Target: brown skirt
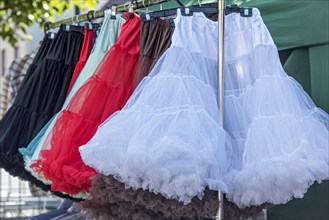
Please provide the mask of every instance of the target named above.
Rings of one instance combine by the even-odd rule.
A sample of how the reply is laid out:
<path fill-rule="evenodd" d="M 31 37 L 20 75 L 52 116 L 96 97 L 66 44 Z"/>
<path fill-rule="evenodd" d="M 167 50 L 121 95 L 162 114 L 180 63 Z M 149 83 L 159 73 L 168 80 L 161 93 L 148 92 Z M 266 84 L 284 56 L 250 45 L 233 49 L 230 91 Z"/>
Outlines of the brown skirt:
<path fill-rule="evenodd" d="M 137 70 L 134 81 L 134 88 L 136 88 L 141 80 L 150 73 L 152 68 L 156 62 L 161 56 L 169 47 L 171 45 L 171 41 L 172 35 L 174 31 L 174 27 L 170 24 L 169 20 L 164 20 L 157 18 L 149 22 L 145 20 L 142 24 L 140 35 L 140 55 Z"/>

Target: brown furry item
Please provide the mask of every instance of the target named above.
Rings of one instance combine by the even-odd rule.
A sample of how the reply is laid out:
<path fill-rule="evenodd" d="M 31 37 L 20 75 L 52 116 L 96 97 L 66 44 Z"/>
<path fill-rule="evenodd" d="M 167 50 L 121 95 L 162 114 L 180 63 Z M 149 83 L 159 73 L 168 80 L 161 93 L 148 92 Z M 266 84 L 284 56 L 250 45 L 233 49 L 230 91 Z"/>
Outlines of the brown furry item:
<path fill-rule="evenodd" d="M 94 177 L 92 187 L 90 192 L 93 199 L 84 201 L 78 204 L 78 208 L 84 211 L 89 218 L 94 219 L 117 219 L 128 220 L 150 219 L 154 220 L 161 219 L 193 219 L 212 218 L 216 216 L 219 207 L 218 196 L 218 192 L 207 189 L 205 190 L 205 194 L 201 201 L 197 198 L 193 198 L 191 203 L 186 205 L 174 199 L 168 199 L 163 196 L 148 191 L 128 189 L 125 188 L 124 184 L 118 181 L 111 176 L 106 176 L 98 174 Z M 244 209 L 240 209 L 232 203 L 225 200 L 224 203 L 224 209 L 225 219 L 244 219 L 248 217 L 252 219 L 256 218 L 263 209 L 269 205 L 265 205 L 258 207 L 250 207 Z"/>

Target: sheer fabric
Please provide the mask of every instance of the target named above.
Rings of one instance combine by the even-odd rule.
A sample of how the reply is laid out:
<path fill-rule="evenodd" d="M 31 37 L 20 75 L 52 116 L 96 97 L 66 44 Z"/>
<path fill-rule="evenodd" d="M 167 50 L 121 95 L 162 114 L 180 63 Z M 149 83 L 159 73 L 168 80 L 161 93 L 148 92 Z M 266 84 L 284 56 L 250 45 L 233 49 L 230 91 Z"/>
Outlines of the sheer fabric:
<path fill-rule="evenodd" d="M 108 52 L 92 77 L 79 89 L 65 109 L 61 111 L 51 131 L 45 141 L 39 158 L 35 163 L 31 165 L 38 172 L 42 173 L 44 177 L 52 182 L 51 186 L 52 190 L 65 192 L 73 195 L 75 194 L 88 192 L 91 185 L 90 177 L 94 176 L 96 173 L 93 169 L 85 165 L 81 159 L 78 149 L 78 147 L 86 143 L 94 134 L 100 124 L 114 112 L 122 108 L 132 93 L 132 86 L 139 55 L 139 35 L 141 24 L 141 19 L 136 15 L 131 18 L 128 12 L 126 15 L 126 21 L 123 25 L 118 41 Z"/>
<path fill-rule="evenodd" d="M 202 198 L 206 185 L 211 189 L 228 189 L 221 177 L 226 173 L 230 163 L 229 139 L 223 129 L 217 104 L 217 69 L 218 65 L 217 58 L 217 23 L 210 21 L 201 13 L 195 13 L 191 16 L 181 16 L 180 10 L 175 20 L 175 28 L 170 48 L 166 51 L 156 64 L 149 75 L 143 79 L 123 109 L 117 112 L 102 124 L 93 138 L 85 145 L 80 148 L 81 155 L 85 163 L 104 175 L 110 175 L 134 189 L 142 189 L 161 194 L 168 198 L 177 199 L 185 204 L 190 203 L 193 197 Z"/>
<path fill-rule="evenodd" d="M 294 197 L 301 198 L 313 182 L 324 180 L 329 178 L 328 136 L 329 120 L 328 114 L 316 107 L 311 99 L 297 82 L 286 74 L 281 65 L 276 47 L 257 9 L 253 9 L 253 18 L 247 19 L 235 14 L 229 15 L 226 24 L 225 41 L 225 74 L 224 127 L 232 136 L 235 155 L 234 161 L 231 166 L 233 168 L 229 174 L 228 184 L 230 188 L 227 198 L 241 207 L 253 205 L 259 205 L 264 203 L 281 204 L 286 203 Z"/>

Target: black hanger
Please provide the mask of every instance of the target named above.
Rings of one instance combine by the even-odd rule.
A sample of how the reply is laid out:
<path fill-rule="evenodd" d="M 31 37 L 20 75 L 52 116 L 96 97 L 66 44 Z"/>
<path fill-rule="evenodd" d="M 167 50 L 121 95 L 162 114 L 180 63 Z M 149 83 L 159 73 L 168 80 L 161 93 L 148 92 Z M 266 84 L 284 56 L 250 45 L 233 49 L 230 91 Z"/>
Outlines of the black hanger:
<path fill-rule="evenodd" d="M 252 15 L 252 8 L 243 7 L 239 7 L 239 6 L 235 4 L 233 4 L 226 6 L 225 13 L 225 15 L 227 15 L 233 13 L 241 13 L 239 14 L 243 17 L 251 17 Z"/>
<path fill-rule="evenodd" d="M 79 26 L 66 24 L 61 24 L 60 29 L 60 30 L 69 31 L 78 32 L 83 34 L 84 32 L 84 30 L 83 26 Z"/>
<path fill-rule="evenodd" d="M 196 6 L 192 6 L 190 7 L 180 7 L 180 8 L 182 15 L 187 16 L 192 16 L 194 12 L 202 12 L 206 14 L 214 14 L 218 13 L 218 8 L 216 7 L 212 7 L 206 6 L 202 7 Z M 145 21 L 150 21 L 158 17 L 164 17 L 173 16 L 177 14 L 177 10 L 176 8 L 174 9 L 170 9 L 159 11 L 152 12 L 141 14 L 142 19 Z"/>
<path fill-rule="evenodd" d="M 180 7 L 182 16 L 192 16 L 194 12 L 202 12 L 205 14 L 218 14 L 218 7 L 216 6 L 193 6 L 189 7 Z M 169 9 L 165 10 L 146 13 L 141 14 L 143 21 L 151 21 L 155 18 L 160 17 L 164 17 L 173 16 L 177 14 L 177 10 L 176 8 L 174 9 Z M 252 8 L 241 8 L 236 5 L 228 5 L 225 10 L 225 14 L 238 13 L 243 17 L 251 17 L 252 15 Z"/>

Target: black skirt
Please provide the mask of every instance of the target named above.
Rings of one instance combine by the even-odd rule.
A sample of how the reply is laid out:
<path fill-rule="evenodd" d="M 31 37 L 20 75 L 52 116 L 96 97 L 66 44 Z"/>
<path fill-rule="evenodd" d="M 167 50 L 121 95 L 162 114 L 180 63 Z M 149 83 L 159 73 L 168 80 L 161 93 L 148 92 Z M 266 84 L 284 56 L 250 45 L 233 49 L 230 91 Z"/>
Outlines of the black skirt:
<path fill-rule="evenodd" d="M 77 27 L 68 31 L 65 30 L 65 26 L 62 26 L 55 38 L 51 40 L 45 37 L 42 44 L 27 73 L 12 106 L 4 116 L 0 122 L 0 168 L 3 168 L 13 176 L 17 176 L 24 180 L 30 181 L 44 190 L 49 190 L 50 186 L 44 184 L 31 175 L 24 167 L 24 161 L 22 156 L 18 150 L 20 147 L 27 146 L 43 127 L 52 117 L 56 113 L 60 110 L 65 100 L 68 88 L 74 68 L 79 58 L 81 48 L 83 41 L 83 28 Z M 57 194 L 62 197 L 61 194 Z"/>

